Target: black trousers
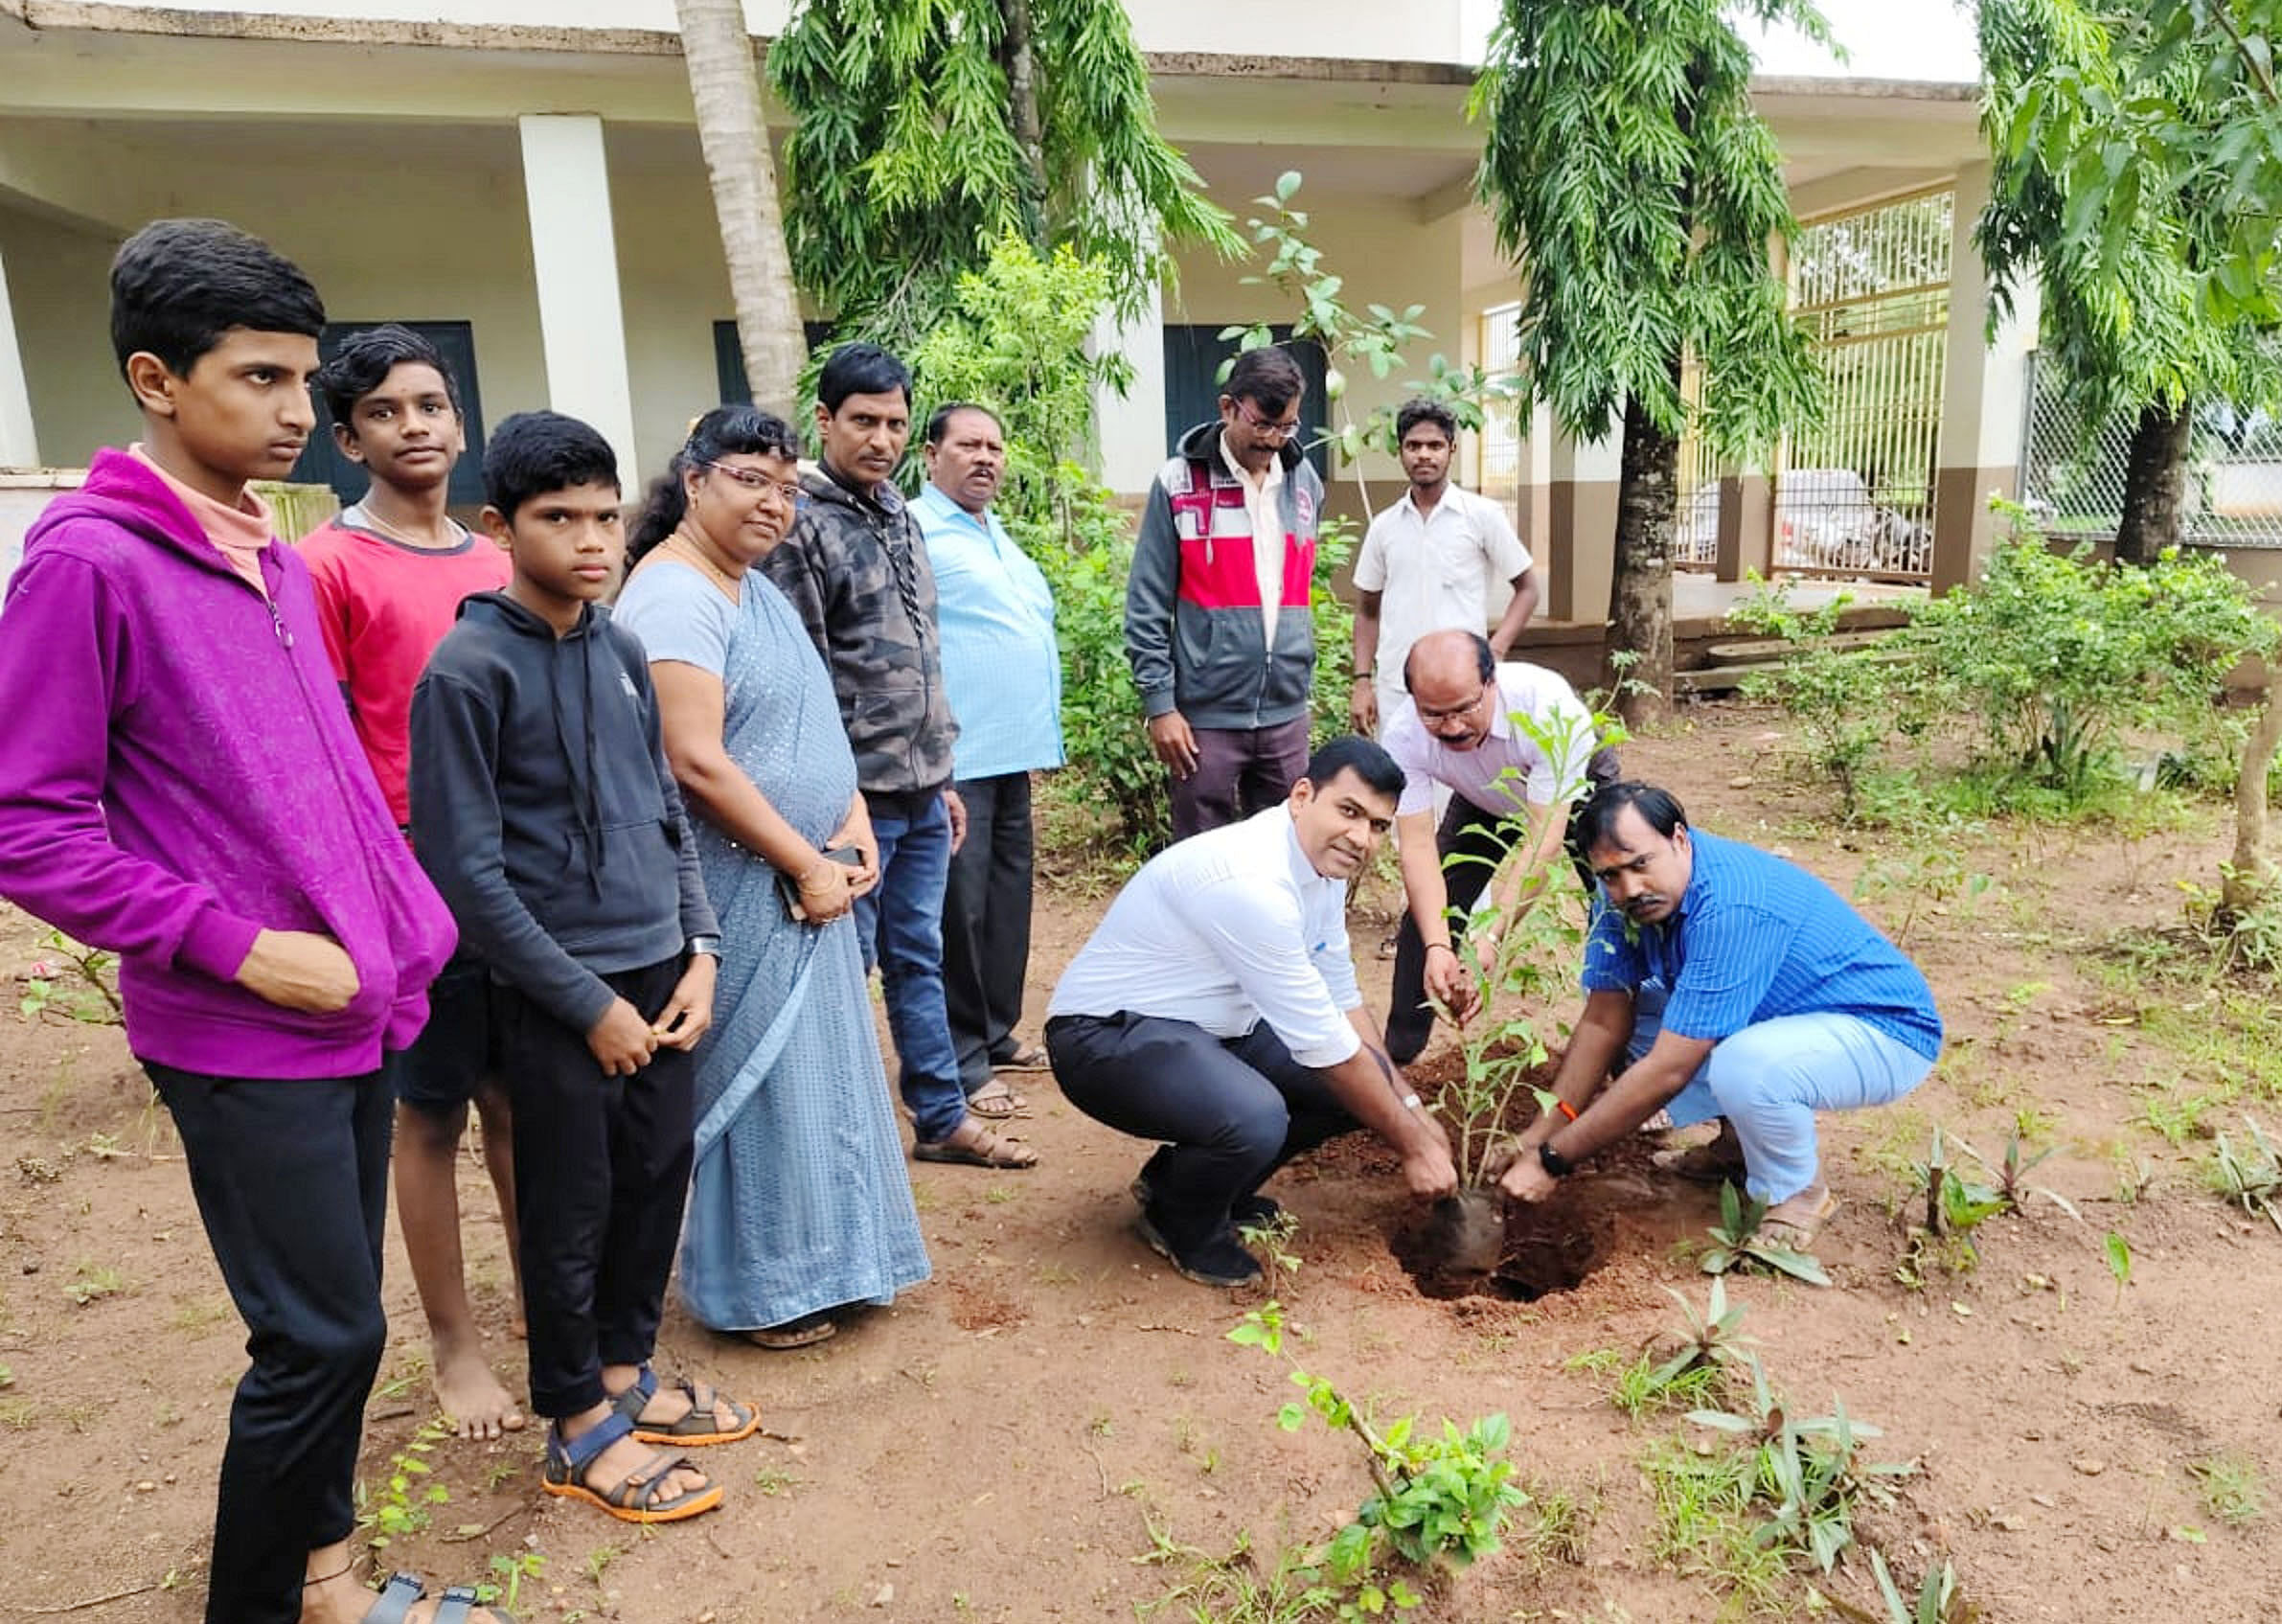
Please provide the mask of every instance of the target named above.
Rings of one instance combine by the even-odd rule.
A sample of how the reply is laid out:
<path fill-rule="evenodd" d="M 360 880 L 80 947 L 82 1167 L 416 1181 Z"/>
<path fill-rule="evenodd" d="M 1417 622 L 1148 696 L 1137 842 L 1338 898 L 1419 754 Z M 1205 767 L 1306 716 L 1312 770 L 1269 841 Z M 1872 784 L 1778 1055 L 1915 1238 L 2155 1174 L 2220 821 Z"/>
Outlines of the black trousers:
<path fill-rule="evenodd" d="M 990 1081 L 993 1064 L 1005 1064 L 1015 1053 L 1030 949 L 1034 846 L 1031 783 L 1028 773 L 1013 773 L 954 783 L 967 810 L 967 837 L 949 861 L 943 920 L 946 1003 L 963 1086 L 970 1095 Z"/>
<path fill-rule="evenodd" d="M 345 1079 L 235 1079 L 144 1063 L 181 1135 L 192 1187 L 220 1271 L 249 1334 L 250 1367 L 237 1386 L 220 1471 L 206 1614 L 207 1624 L 297 1624 L 308 1552 L 353 1534 L 354 1478 L 366 1400 L 383 1354 L 387 1327 L 379 1294 L 394 1096 L 385 1070 Z"/>
<path fill-rule="evenodd" d="M 1310 721 L 1305 715 L 1286 723 L 1261 729 L 1193 728 L 1198 759 L 1196 769 L 1187 779 L 1167 778 L 1173 838 L 1177 841 L 1198 833 L 1233 823 L 1287 799 L 1292 783 L 1303 774 L 1309 756 Z"/>
<path fill-rule="evenodd" d="M 1320 1071 L 1299 1064 L 1265 1022 L 1241 1039 L 1218 1039 L 1192 1022 L 1128 1013 L 1107 1017 L 1064 1016 L 1048 1020 L 1044 1032 L 1056 1080 L 1070 1102 L 1094 1120 L 1138 1137 L 1167 1142 L 1148 1165 L 1157 1228 L 1175 1250 L 1184 1250 L 1228 1228 L 1231 1203 L 1254 1191 L 1278 1168 L 1309 1149 L 1358 1127 Z"/>
<path fill-rule="evenodd" d="M 690 1053 L 662 1047 L 634 1077 L 606 1077 L 579 1033 L 509 987 L 501 998 L 501 1050 L 513 1106 L 515 1181 L 533 1408 L 550 1421 L 576 1414 L 603 1401 L 602 1366 L 646 1363 L 654 1344 L 679 1231 L 693 1159 L 694 1065 Z M 602 978 L 648 1019 L 656 1019 L 680 977 L 684 961 L 679 958 Z"/>

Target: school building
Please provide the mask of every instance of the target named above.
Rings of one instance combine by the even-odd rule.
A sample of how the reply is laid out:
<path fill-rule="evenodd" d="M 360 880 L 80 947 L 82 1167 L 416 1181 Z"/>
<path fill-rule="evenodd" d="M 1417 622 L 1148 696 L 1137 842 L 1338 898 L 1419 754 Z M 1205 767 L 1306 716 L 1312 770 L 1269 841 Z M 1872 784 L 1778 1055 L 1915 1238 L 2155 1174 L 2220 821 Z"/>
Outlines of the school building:
<path fill-rule="evenodd" d="M 308 269 L 340 324 L 408 320 L 436 335 L 460 367 L 475 428 L 515 409 L 547 404 L 590 419 L 610 436 L 637 480 L 661 469 L 688 421 L 739 377 L 730 301 L 671 5 L 665 0 L 326 0 L 181 5 L 0 0 L 0 540 L 66 469 L 136 430 L 104 327 L 106 263 L 124 236 L 154 216 L 219 216 L 267 238 Z M 1989 538 L 1988 493 L 2020 494 L 2034 309 L 1986 341 L 1986 288 L 1970 233 L 1987 183 L 1969 61 L 1947 80 L 1763 74 L 1756 97 L 1779 142 L 1804 235 L 1791 258 L 1795 297 L 1831 359 L 1839 410 L 1814 442 L 1786 445 L 1768 468 L 1717 467 L 1689 447 L 1679 538 L 1687 562 L 1722 581 L 1777 567 L 1946 584 L 1968 579 Z M 1354 377 L 1345 405 L 1358 413 L 1400 395 L 1432 351 L 1495 367 L 1511 355 L 1518 285 L 1471 190 L 1479 141 L 1463 109 L 1495 8 L 1485 0 L 1326 1 L 1304 8 L 1152 0 L 1129 7 L 1152 66 L 1161 125 L 1240 222 L 1284 171 L 1300 170 L 1314 236 L 1353 302 L 1422 307 L 1432 338 L 1387 382 Z M 1151 315 L 1106 337 L 1133 361 L 1137 384 L 1102 412 L 1103 469 L 1121 492 L 1144 491 L 1174 431 L 1211 413 L 1221 327 L 1291 314 L 1236 265 L 1191 258 Z M 1462 476 L 1508 499 L 1546 573 L 1548 617 L 1597 624 L 1606 605 L 1617 474 L 1616 439 L 1574 443 L 1541 421 L 1498 423 L 1465 448 Z M 1402 490 L 1391 457 L 1325 468 L 1335 512 L 1385 505 Z M 783 0 L 748 0 L 748 26 L 762 39 L 783 25 Z M 305 475 L 332 476 L 316 447 Z"/>

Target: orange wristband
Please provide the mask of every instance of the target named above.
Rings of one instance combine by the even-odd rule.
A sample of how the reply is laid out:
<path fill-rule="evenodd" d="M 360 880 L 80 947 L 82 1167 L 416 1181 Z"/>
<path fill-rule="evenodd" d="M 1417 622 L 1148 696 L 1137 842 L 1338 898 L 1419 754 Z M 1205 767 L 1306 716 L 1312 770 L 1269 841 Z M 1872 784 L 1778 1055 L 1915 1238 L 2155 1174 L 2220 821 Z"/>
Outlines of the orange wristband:
<path fill-rule="evenodd" d="M 1579 1112 L 1565 1101 L 1556 1098 L 1553 1103 L 1555 1107 L 1569 1122 L 1577 1121 Z"/>

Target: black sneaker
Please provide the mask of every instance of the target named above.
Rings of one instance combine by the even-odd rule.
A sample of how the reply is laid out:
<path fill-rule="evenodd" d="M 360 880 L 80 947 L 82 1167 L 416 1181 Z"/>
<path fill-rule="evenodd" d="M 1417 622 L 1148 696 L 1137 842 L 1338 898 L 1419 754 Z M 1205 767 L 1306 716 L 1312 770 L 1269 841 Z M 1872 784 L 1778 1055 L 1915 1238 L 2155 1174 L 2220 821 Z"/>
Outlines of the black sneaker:
<path fill-rule="evenodd" d="M 1256 1192 L 1238 1199 L 1232 1203 L 1229 1216 L 1233 1224 L 1238 1228 L 1272 1225 L 1281 1220 L 1284 1210 L 1276 1201 Z M 1155 1198 L 1150 1172 L 1164 1152 L 1161 1148 L 1134 1178 L 1129 1189 L 1136 1202 L 1146 1210 Z"/>
<path fill-rule="evenodd" d="M 1225 1229 L 1178 1253 L 1162 1235 L 1146 1205 L 1136 1220 L 1136 1232 L 1183 1277 L 1209 1287 L 1231 1288 L 1253 1284 L 1263 1275 L 1260 1264 Z"/>

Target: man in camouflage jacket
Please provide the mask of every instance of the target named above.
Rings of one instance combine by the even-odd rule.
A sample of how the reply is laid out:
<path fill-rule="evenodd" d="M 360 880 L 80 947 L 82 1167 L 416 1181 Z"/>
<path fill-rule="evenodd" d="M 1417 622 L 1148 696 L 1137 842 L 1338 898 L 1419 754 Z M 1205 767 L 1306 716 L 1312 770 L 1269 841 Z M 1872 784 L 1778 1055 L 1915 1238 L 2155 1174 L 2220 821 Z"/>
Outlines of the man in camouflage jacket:
<path fill-rule="evenodd" d="M 878 847 L 879 882 L 856 904 L 866 958 L 880 968 L 905 1106 L 914 1118 L 919 1158 L 993 1167 L 1027 1167 L 1037 1156 L 1018 1141 L 994 1134 L 969 1111 L 944 997 L 942 912 L 949 858 L 964 835 L 964 810 L 950 785 L 956 726 L 943 687 L 934 582 L 919 529 L 892 482 L 910 433 L 910 375 L 902 363 L 873 345 L 847 345 L 835 352 L 818 378 L 821 471 L 803 475 L 803 508 L 790 533 L 762 567 L 801 616 L 832 676 Z"/>

